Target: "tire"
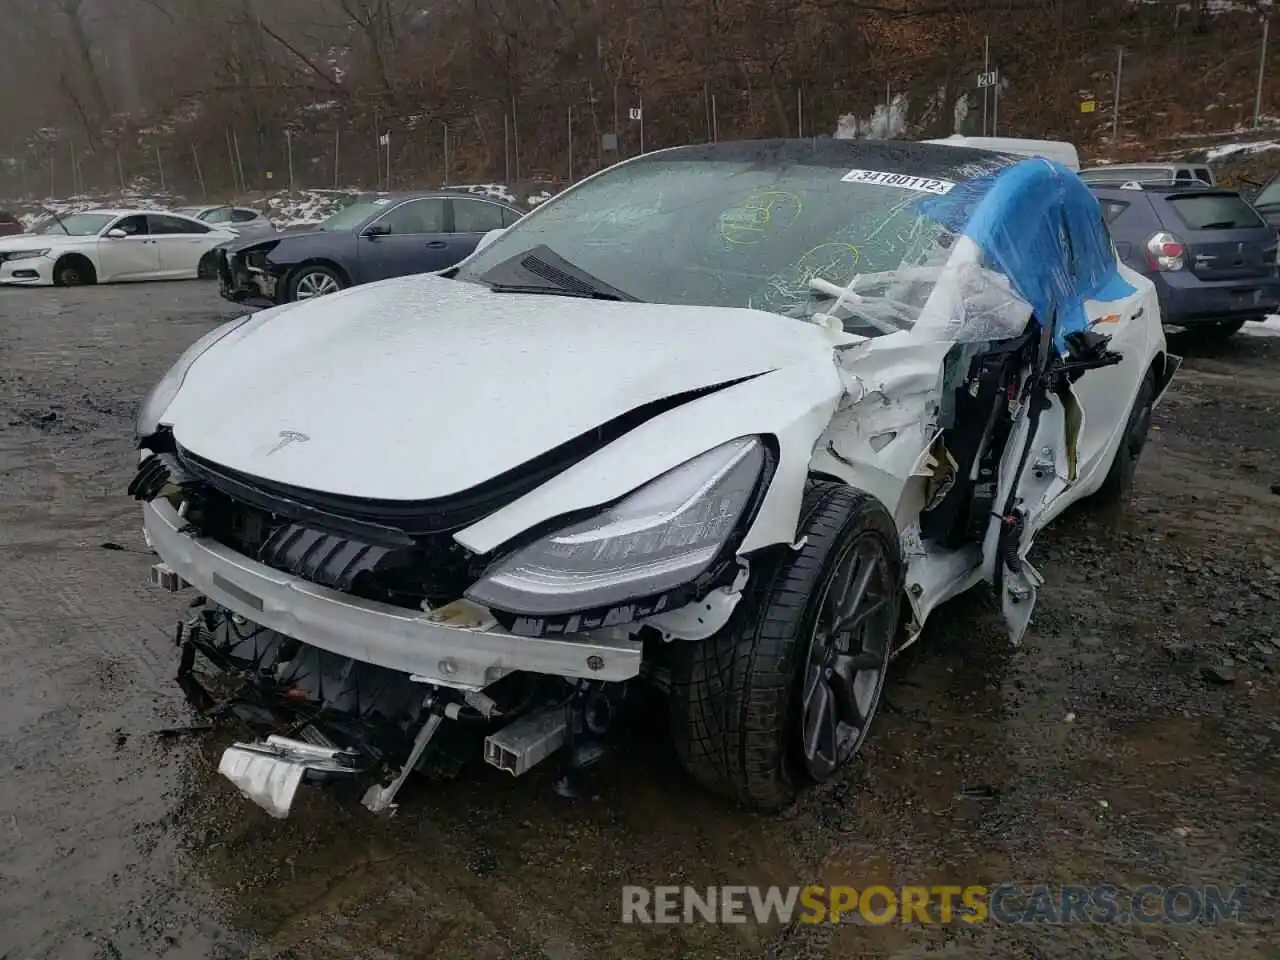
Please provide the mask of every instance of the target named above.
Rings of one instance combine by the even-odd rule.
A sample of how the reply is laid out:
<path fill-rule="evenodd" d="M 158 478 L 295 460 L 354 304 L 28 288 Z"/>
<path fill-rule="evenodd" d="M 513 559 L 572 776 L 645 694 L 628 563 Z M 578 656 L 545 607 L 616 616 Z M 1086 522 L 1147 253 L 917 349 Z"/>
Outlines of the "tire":
<path fill-rule="evenodd" d="M 218 275 L 217 270 L 216 253 L 210 252 L 204 255 L 199 262 L 197 272 L 197 278 L 203 280 L 209 280 L 216 279 Z"/>
<path fill-rule="evenodd" d="M 311 299 L 345 289 L 349 285 L 345 277 L 334 268 L 320 264 L 307 264 L 297 268 L 290 274 L 287 288 L 288 302 Z"/>
<path fill-rule="evenodd" d="M 87 258 L 77 255 L 68 255 L 58 260 L 55 264 L 53 274 L 54 285 L 60 287 L 69 287 L 85 285 L 91 285 L 96 283 L 96 272 L 92 264 Z"/>
<path fill-rule="evenodd" d="M 672 734 L 680 761 L 696 783 L 742 806 L 760 812 L 775 812 L 788 806 L 806 785 L 832 777 L 860 748 L 878 705 L 898 626 L 903 574 L 899 538 L 891 515 L 874 498 L 840 483 L 814 480 L 808 486 L 803 501 L 797 539 L 803 546 L 753 570 L 746 592 L 726 627 L 706 641 L 674 641 L 670 703 Z M 849 561 L 864 552 L 875 560 L 866 597 L 878 601 L 849 640 L 843 674 L 819 670 L 817 654 L 837 652 L 822 640 L 829 590 L 839 573 L 855 583 L 859 568 L 849 569 Z M 858 706 L 861 723 L 826 727 L 828 749 L 808 753 L 802 740 L 807 721 L 821 704 Z M 839 689 L 851 695 L 840 699 Z"/>
<path fill-rule="evenodd" d="M 1143 381 L 1126 425 L 1124 436 L 1118 448 L 1106 478 L 1092 498 L 1100 504 L 1115 504 L 1121 502 L 1128 494 L 1132 487 L 1137 465 L 1148 435 L 1154 401 L 1156 374 L 1153 366 L 1147 372 Z"/>

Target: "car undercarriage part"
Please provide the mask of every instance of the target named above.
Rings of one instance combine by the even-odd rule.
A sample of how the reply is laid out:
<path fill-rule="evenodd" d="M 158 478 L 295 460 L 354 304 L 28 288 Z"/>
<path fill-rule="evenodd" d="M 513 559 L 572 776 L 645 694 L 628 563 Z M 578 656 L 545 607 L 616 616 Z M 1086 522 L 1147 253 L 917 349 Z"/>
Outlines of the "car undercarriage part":
<path fill-rule="evenodd" d="M 487 762 L 518 777 L 566 746 L 564 766 L 555 789 L 564 796 L 575 795 L 583 772 L 607 754 L 605 740 L 626 694 L 627 684 L 595 681 L 572 683 L 561 678 L 517 673 L 506 676 L 485 691 L 458 691 L 427 683 L 409 675 L 331 654 L 261 627 L 198 596 L 191 617 L 178 625 L 176 641 L 180 648 L 179 682 L 202 719 L 187 732 L 212 728 L 207 722 L 233 718 L 261 739 L 237 741 L 225 750 L 218 771 L 254 802 L 276 818 L 286 818 L 302 783 L 352 783 L 364 785 L 362 804 L 375 813 L 394 811 L 396 797 L 412 771 L 440 778 L 455 777 L 481 746 Z M 214 671 L 197 676 L 197 656 Z"/>
<path fill-rule="evenodd" d="M 421 759 L 424 752 L 444 720 L 443 706 L 433 696 L 428 696 L 426 703 L 428 714 L 415 738 L 412 748 L 397 774 L 388 784 L 382 785 L 375 784 L 369 787 L 362 802 L 371 812 L 378 813 L 394 808 L 394 800 L 402 785 Z"/>
<path fill-rule="evenodd" d="M 359 755 L 354 752 L 274 735 L 259 743 L 236 743 L 225 750 L 219 764 L 219 772 L 237 787 L 241 792 L 274 817 L 284 819 L 290 811 L 297 791 L 302 782 L 353 776 L 361 772 Z"/>
<path fill-rule="evenodd" d="M 488 764 L 519 777 L 564 744 L 567 730 L 567 711 L 563 708 L 551 707 L 530 713 L 487 737 L 484 743 L 484 759 Z"/>

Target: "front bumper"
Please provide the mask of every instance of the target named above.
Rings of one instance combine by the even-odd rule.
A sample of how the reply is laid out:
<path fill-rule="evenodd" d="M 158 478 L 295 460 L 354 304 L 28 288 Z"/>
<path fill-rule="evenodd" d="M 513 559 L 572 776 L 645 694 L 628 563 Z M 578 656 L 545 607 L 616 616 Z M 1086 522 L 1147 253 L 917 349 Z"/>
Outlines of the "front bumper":
<path fill-rule="evenodd" d="M 17 285 L 52 285 L 54 261 L 47 257 L 34 258 L 0 263 L 0 284 Z"/>
<path fill-rule="evenodd" d="M 249 306 L 270 307 L 278 304 L 275 279 L 262 272 L 252 270 L 245 264 L 243 256 L 219 249 L 216 256 L 216 261 L 220 296 L 232 302 Z"/>
<path fill-rule="evenodd" d="M 146 541 L 175 575 L 215 602 L 257 624 L 334 654 L 406 673 L 430 683 L 462 690 L 479 690 L 510 673 L 520 671 L 600 681 L 624 681 L 639 675 L 643 645 L 621 628 L 550 638 L 532 638 L 510 634 L 497 627 L 475 628 L 434 623 L 427 614 L 347 595 L 269 568 L 212 541 L 193 538 L 180 531 L 185 522 L 166 500 L 157 500 L 143 505 Z"/>

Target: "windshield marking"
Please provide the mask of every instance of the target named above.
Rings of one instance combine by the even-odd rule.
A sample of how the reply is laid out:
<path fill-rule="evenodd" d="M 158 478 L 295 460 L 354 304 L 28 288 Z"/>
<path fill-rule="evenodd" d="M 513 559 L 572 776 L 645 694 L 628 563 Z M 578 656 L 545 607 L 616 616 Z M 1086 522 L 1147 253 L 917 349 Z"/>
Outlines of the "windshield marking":
<path fill-rule="evenodd" d="M 726 244 L 736 246 L 749 246 L 763 241 L 767 233 L 785 231 L 797 221 L 803 210 L 803 201 L 793 193 L 777 190 L 763 190 L 748 196 L 741 203 L 722 212 L 720 219 L 720 236 Z"/>
<path fill-rule="evenodd" d="M 542 245 L 603 285 L 618 284 L 634 298 L 649 303 L 746 307 L 807 321 L 818 311 L 834 312 L 848 331 L 871 337 L 915 326 L 936 281 L 939 267 L 949 255 L 956 228 L 924 213 L 929 204 L 969 193 L 966 177 L 989 169 L 975 164 L 951 166 L 947 179 L 871 170 L 854 171 L 801 164 L 772 169 L 750 163 L 654 162 L 612 172 L 570 191 L 509 230 L 458 272 L 458 279 L 490 283 L 489 271 Z M 499 282 L 520 287 L 527 282 L 503 276 Z"/>
<path fill-rule="evenodd" d="M 893 187 L 941 195 L 949 193 L 956 185 L 954 181 L 942 179 L 915 176 L 884 171 L 853 169 L 840 178 L 842 182 Z"/>

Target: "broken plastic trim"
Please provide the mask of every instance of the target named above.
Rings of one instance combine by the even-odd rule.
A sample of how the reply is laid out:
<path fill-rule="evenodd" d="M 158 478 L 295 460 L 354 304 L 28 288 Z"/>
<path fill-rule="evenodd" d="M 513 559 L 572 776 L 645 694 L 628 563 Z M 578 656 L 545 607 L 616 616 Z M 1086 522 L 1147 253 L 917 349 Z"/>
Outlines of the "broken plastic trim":
<path fill-rule="evenodd" d="M 306 742 L 273 735 L 259 743 L 237 743 L 225 750 L 219 764 L 219 773 L 232 782 L 239 791 L 275 818 L 282 819 L 288 816 L 298 788 L 304 780 L 355 776 L 361 772 L 357 755 L 349 751 L 319 746 Z"/>

